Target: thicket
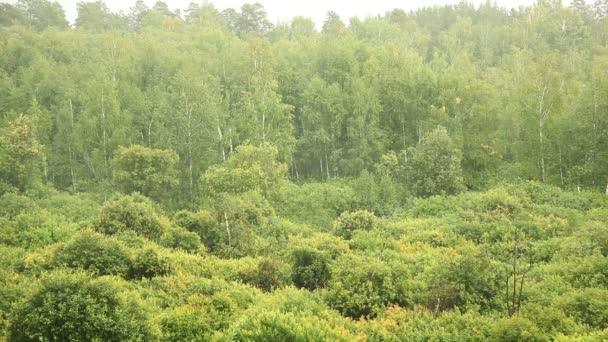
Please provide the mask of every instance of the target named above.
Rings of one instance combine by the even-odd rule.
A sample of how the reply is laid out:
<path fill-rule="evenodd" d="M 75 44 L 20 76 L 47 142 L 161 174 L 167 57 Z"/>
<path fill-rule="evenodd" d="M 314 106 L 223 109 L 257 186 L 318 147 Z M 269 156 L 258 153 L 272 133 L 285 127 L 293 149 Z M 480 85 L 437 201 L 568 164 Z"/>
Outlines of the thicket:
<path fill-rule="evenodd" d="M 533 6 L 508 11 L 491 4 L 432 7 L 406 13 L 397 9 L 379 17 L 345 23 L 331 12 L 319 33 L 310 19 L 297 17 L 287 24 L 271 25 L 259 4 L 219 12 L 211 4 L 193 5 L 177 14 L 160 1 L 150 9 L 140 0 L 128 15 L 111 13 L 102 2 L 80 3 L 75 27 L 69 27 L 60 5 L 44 0 L 21 0 L 0 8 L 0 340 L 21 341 L 608 341 L 608 142 L 607 13 L 605 3 L 541 1 Z"/>

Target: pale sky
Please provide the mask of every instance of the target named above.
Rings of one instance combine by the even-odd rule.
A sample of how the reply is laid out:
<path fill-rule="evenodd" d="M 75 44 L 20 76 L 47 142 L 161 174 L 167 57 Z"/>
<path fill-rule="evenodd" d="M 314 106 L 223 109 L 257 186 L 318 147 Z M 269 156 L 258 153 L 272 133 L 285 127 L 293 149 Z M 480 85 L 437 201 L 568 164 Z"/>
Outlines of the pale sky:
<path fill-rule="evenodd" d="M 265 8 L 272 23 L 288 22 L 295 16 L 302 16 L 311 18 L 320 26 L 324 19 L 327 12 L 331 10 L 339 14 L 346 23 L 351 17 L 357 16 L 361 18 L 383 14 L 395 8 L 400 8 L 407 11 L 421 7 L 437 5 L 456 4 L 462 0 L 331 0 L 258 0 Z M 123 11 L 127 14 L 136 0 L 106 0 L 104 1 L 113 12 Z M 211 2 L 220 10 L 227 8 L 238 8 L 245 3 L 255 3 L 256 0 L 212 0 Z M 83 0 L 55 0 L 62 5 L 70 22 L 74 22 L 77 14 L 75 4 Z M 500 7 L 513 8 L 533 4 L 536 0 L 494 0 Z M 186 9 L 190 2 L 202 3 L 202 0 L 164 0 L 172 10 L 179 8 Z M 467 2 L 476 4 L 485 3 L 486 0 L 471 0 Z M 152 6 L 157 0 L 145 0 L 147 5 Z M 5 2 L 13 3 L 17 0 L 10 0 Z"/>

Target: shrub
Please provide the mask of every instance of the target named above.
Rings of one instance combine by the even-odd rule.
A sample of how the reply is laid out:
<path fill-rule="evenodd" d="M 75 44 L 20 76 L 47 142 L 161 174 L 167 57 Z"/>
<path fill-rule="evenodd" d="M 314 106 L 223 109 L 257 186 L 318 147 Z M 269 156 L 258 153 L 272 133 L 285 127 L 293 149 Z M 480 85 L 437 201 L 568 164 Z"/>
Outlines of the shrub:
<path fill-rule="evenodd" d="M 363 317 L 372 318 L 389 306 L 407 304 L 402 302 L 406 297 L 400 287 L 399 279 L 403 276 L 398 274 L 386 262 L 379 262 L 375 259 L 351 254 L 339 257 L 331 267 L 332 276 L 327 297 L 329 304 L 346 316 L 357 318 Z"/>
<path fill-rule="evenodd" d="M 105 203 L 100 212 L 96 224 L 96 228 L 103 233 L 110 235 L 125 231 L 133 231 L 140 235 L 153 240 L 157 240 L 161 236 L 165 229 L 159 215 L 157 214 L 154 206 L 151 201 L 144 197 L 136 194 L 137 195 L 123 196 Z"/>
<path fill-rule="evenodd" d="M 90 279 L 86 274 L 58 272 L 45 276 L 42 280 L 39 288 L 35 290 L 20 303 L 14 307 L 8 329 L 8 341 L 120 341 L 149 340 L 153 338 L 144 312 L 137 302 L 124 300 L 120 294 L 121 289 L 108 279 Z"/>
<path fill-rule="evenodd" d="M 418 307 L 414 311 L 398 307 L 391 307 L 374 320 L 365 322 L 368 341 L 372 342 L 391 341 L 473 341 L 478 342 L 491 340 L 491 320 L 474 312 L 461 313 L 457 310 L 445 312 L 435 316 L 429 311 Z"/>
<path fill-rule="evenodd" d="M 292 282 L 299 288 L 305 288 L 310 290 L 314 290 L 320 288 L 324 288 L 328 283 L 331 277 L 331 274 L 329 266 L 329 257 L 324 253 L 312 248 L 304 247 L 293 249 L 291 256 L 293 261 L 292 270 Z"/>
<path fill-rule="evenodd" d="M 353 212 L 346 212 L 342 213 L 334 223 L 334 229 L 337 235 L 345 239 L 350 240 L 355 230 L 371 230 L 376 228 L 377 224 L 377 219 L 374 214 L 369 212 L 365 210 L 361 210 Z"/>
<path fill-rule="evenodd" d="M 198 234 L 194 233 L 182 228 L 170 228 L 164 233 L 160 239 L 160 245 L 164 246 L 164 247 L 182 250 L 191 253 L 197 252 L 202 247 L 200 243 L 200 238 Z"/>
<path fill-rule="evenodd" d="M 196 213 L 183 210 L 178 212 L 175 216 L 175 223 L 179 226 L 184 228 L 191 232 L 198 234 L 202 243 L 210 250 L 214 251 L 220 243 L 222 239 L 222 228 L 218 226 L 218 223 L 210 212 L 203 210 Z"/>
<path fill-rule="evenodd" d="M 549 341 L 548 337 L 545 337 L 536 325 L 524 317 L 514 316 L 515 317 L 506 318 L 498 321 L 495 325 L 493 335 L 495 341 L 505 342 L 526 341 L 534 342 Z"/>
<path fill-rule="evenodd" d="M 352 341 L 357 340 L 355 336 L 342 327 L 338 326 L 334 326 L 324 318 L 310 315 L 297 314 L 288 312 L 268 311 L 258 313 L 245 316 L 242 320 L 238 321 L 230 331 L 228 338 L 231 341 L 317 341 Z"/>
<path fill-rule="evenodd" d="M 168 274 L 171 270 L 169 262 L 166 258 L 160 257 L 154 249 L 146 248 L 139 252 L 133 261 L 132 265 L 129 272 L 130 277 L 135 279 L 146 278 L 150 279 L 151 278 Z"/>
<path fill-rule="evenodd" d="M 579 290 L 565 298 L 560 305 L 567 314 L 580 322 L 595 328 L 605 329 L 608 328 L 608 290 L 601 288 L 588 288 Z"/>
<path fill-rule="evenodd" d="M 254 269 L 252 269 L 240 272 L 239 276 L 244 282 L 254 286 L 264 291 L 269 292 L 281 286 L 280 266 L 279 262 L 268 258 L 262 258 Z"/>
<path fill-rule="evenodd" d="M 91 231 L 84 231 L 59 248 L 56 252 L 55 262 L 61 265 L 72 268 L 78 268 L 92 272 L 97 275 L 126 275 L 129 268 L 130 261 L 126 250 L 122 245 L 99 234 Z"/>
<path fill-rule="evenodd" d="M 178 172 L 176 166 L 179 160 L 178 154 L 171 150 L 167 150 L 153 149 L 138 145 L 134 145 L 130 147 L 119 147 L 112 162 L 114 183 L 125 193 L 139 192 L 152 198 L 159 199 L 166 195 L 167 191 L 175 187 L 178 183 Z"/>
<path fill-rule="evenodd" d="M 35 211 L 39 207 L 31 199 L 25 196 L 13 193 L 6 193 L 0 197 L 0 216 L 8 217 L 9 218 L 13 218 L 19 214 L 24 213 L 30 213 Z"/>

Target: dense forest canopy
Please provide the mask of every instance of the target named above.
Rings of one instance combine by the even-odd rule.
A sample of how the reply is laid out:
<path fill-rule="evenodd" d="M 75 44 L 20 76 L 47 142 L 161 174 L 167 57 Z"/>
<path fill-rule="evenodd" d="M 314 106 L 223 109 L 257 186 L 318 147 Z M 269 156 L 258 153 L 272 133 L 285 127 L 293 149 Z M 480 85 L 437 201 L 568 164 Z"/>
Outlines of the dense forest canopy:
<path fill-rule="evenodd" d="M 77 3 L 78 15 L 72 26 L 58 3 L 46 0 L 20 0 L 0 7 L 0 341 L 608 341 L 608 2 L 541 0 L 531 6 L 507 11 L 489 1 L 481 5 L 430 6 L 410 12 L 396 9 L 377 17 L 345 19 L 330 11 L 321 26 L 302 16 L 273 25 L 260 3 L 221 11 L 206 1 L 174 12 L 161 0 L 150 7 L 138 0 L 128 13 L 114 13 L 101 1 Z"/>

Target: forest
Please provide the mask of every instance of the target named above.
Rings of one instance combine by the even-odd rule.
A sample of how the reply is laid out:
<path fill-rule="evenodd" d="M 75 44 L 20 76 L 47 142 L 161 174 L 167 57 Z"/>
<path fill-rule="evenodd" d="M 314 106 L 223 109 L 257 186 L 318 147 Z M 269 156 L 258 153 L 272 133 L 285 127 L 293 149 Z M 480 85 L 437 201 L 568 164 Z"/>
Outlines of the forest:
<path fill-rule="evenodd" d="M 160 0 L 152 6 L 138 0 L 128 13 L 114 13 L 103 1 L 78 2 L 76 20 L 70 24 L 61 5 L 50 0 L 20 0 L 0 4 L 0 341 L 581 341 L 608 341 L 608 0 L 540 0 L 528 6 L 509 10 L 492 3 L 430 6 L 407 12 L 398 8 L 373 18 L 343 18 L 329 11 L 323 24 L 302 16 L 273 24 L 259 3 L 221 10 L 206 1 L 176 11 Z"/>

